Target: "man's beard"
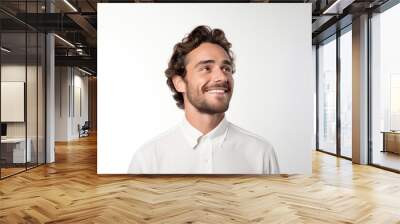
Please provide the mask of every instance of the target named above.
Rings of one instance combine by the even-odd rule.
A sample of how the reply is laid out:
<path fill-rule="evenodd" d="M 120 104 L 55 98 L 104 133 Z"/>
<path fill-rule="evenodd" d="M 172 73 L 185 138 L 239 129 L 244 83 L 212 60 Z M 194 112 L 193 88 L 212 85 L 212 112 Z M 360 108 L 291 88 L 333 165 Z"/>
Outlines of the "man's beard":
<path fill-rule="evenodd" d="M 196 88 L 190 88 L 190 86 L 187 87 L 189 87 L 187 93 L 187 98 L 190 104 L 192 104 L 199 112 L 209 114 L 214 114 L 223 113 L 227 111 L 229 107 L 229 103 L 231 98 L 231 93 L 232 89 L 230 88 L 228 84 L 227 84 L 223 86 L 227 86 L 229 90 L 227 97 L 227 99 L 222 102 L 218 103 L 218 105 L 214 105 L 207 100 L 205 94 L 207 94 L 203 89 L 200 94 L 196 94 Z"/>

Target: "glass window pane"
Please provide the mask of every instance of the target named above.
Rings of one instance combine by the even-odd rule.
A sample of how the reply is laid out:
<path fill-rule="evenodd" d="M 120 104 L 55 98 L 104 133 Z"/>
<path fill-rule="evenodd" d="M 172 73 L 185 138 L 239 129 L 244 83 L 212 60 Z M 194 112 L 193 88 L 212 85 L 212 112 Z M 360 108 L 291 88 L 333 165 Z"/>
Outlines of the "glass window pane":
<path fill-rule="evenodd" d="M 318 76 L 319 74 L 318 81 L 318 101 L 319 125 L 318 134 L 319 136 L 318 141 L 319 145 L 319 149 L 336 154 L 336 41 L 335 39 L 323 45 L 320 45 L 318 49 L 318 63 L 319 67 Z"/>
<path fill-rule="evenodd" d="M 351 31 L 347 32 L 340 37 L 340 70 L 341 68 L 340 77 L 340 105 L 341 135 L 341 155 L 347 157 L 352 158 L 352 35 Z"/>
<path fill-rule="evenodd" d="M 393 169 L 400 170 L 400 101 L 400 64 L 398 60 L 398 52 L 400 52 L 400 34 L 397 28 L 400 21 L 400 3 L 392 8 L 380 14 L 373 15 L 372 21 L 372 86 L 372 144 L 372 163 Z"/>
<path fill-rule="evenodd" d="M 38 110 L 37 106 L 38 102 L 37 103 L 38 94 L 37 90 L 38 69 L 37 65 L 38 61 L 38 51 L 37 47 L 38 43 L 37 32 L 28 32 L 27 35 L 27 46 L 28 50 L 27 61 L 27 107 L 27 141 L 30 146 L 30 159 L 27 164 L 28 168 L 33 167 L 37 165 L 37 134 L 38 130 L 37 121 Z"/>
<path fill-rule="evenodd" d="M 27 27 L 26 32 L 26 44 L 27 46 L 26 65 L 26 124 L 27 138 L 26 138 L 28 154 L 27 163 L 27 168 L 31 168 L 37 166 L 38 160 L 37 134 L 38 130 L 38 118 L 38 107 L 37 109 L 38 102 L 37 98 L 38 98 L 37 80 L 38 72 L 38 37 L 37 33 L 34 29 Z M 39 11 L 39 6 L 37 1 L 32 1 L 30 2 L 26 2 L 26 7 L 24 11 L 29 14 L 28 15 L 27 19 L 31 21 L 33 24 L 37 23 L 37 17 L 32 17 L 31 15 Z"/>

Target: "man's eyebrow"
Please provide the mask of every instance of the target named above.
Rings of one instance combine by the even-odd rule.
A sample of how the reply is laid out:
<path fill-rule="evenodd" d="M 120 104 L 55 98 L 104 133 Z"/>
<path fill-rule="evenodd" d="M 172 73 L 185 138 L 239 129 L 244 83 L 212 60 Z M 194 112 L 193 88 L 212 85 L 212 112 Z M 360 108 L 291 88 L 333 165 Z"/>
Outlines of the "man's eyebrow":
<path fill-rule="evenodd" d="M 232 62 L 229 60 L 225 60 L 221 63 L 232 66 Z"/>
<path fill-rule="evenodd" d="M 217 62 L 214 60 L 204 60 L 199 62 L 193 67 L 195 68 L 201 65 L 213 63 Z M 223 60 L 222 64 L 228 65 L 232 66 L 232 62 L 229 60 Z"/>
<path fill-rule="evenodd" d="M 199 62 L 193 67 L 195 68 L 201 65 L 212 63 L 215 63 L 215 60 L 204 60 Z"/>

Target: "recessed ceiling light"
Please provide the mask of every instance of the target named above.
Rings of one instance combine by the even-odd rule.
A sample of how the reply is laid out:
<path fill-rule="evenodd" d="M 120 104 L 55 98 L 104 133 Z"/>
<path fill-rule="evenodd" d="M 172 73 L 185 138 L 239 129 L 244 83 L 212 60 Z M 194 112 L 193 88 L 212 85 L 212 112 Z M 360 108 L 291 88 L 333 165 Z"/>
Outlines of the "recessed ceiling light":
<path fill-rule="evenodd" d="M 3 51 L 7 53 L 10 53 L 12 51 L 4 47 L 1 47 L 1 49 L 0 47 L 1 51 Z"/>
<path fill-rule="evenodd" d="M 74 45 L 70 42 L 60 36 L 56 34 L 53 35 L 68 45 L 74 48 L 75 48 L 75 45 Z"/>
<path fill-rule="evenodd" d="M 331 4 L 328 8 L 324 10 L 322 14 L 342 14 L 344 9 L 354 2 L 356 0 L 337 0 Z"/>
<path fill-rule="evenodd" d="M 69 0 L 64 0 L 64 1 L 73 11 L 78 12 L 78 10 L 69 2 L 67 1 Z"/>
<path fill-rule="evenodd" d="M 82 69 L 78 67 L 77 66 L 78 70 L 79 70 L 84 73 L 89 75 L 92 76 L 92 74 L 87 71 Z"/>

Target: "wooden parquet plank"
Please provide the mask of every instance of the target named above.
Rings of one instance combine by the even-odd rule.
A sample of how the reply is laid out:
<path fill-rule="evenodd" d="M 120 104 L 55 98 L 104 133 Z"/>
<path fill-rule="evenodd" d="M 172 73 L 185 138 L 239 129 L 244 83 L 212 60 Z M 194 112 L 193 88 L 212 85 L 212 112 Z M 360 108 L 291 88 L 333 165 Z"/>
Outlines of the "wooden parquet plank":
<path fill-rule="evenodd" d="M 313 176 L 291 175 L 261 176 L 257 175 L 172 175 L 166 176 L 96 175 L 96 135 L 78 140 L 66 143 L 58 143 L 56 147 L 56 163 L 42 166 L 0 181 L 0 223 L 173 223 L 375 223 L 400 223 L 400 175 L 372 167 L 352 164 L 348 161 L 317 152 L 313 154 Z"/>

